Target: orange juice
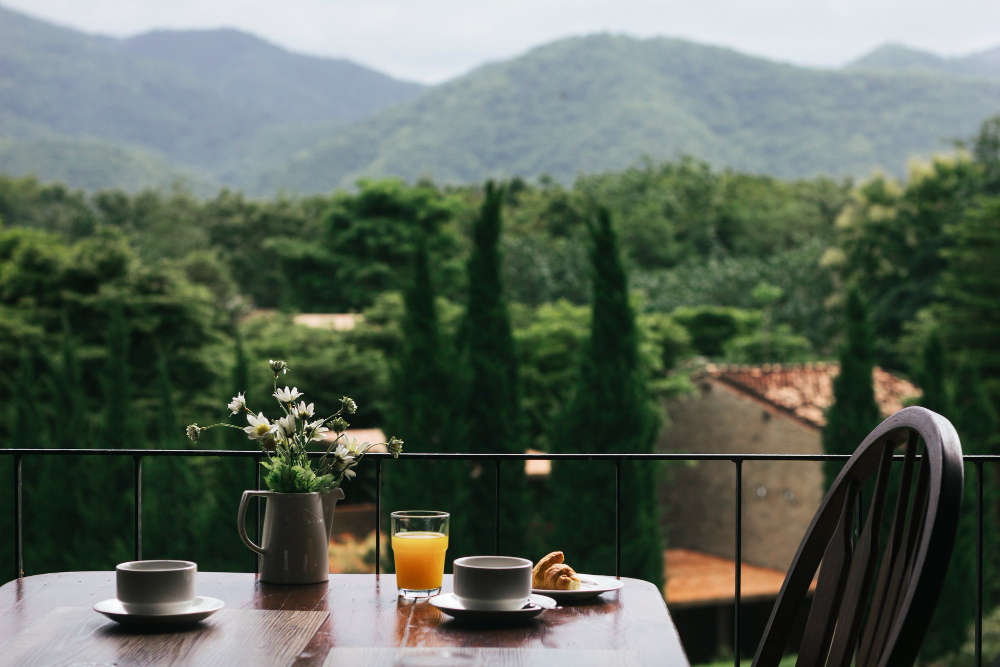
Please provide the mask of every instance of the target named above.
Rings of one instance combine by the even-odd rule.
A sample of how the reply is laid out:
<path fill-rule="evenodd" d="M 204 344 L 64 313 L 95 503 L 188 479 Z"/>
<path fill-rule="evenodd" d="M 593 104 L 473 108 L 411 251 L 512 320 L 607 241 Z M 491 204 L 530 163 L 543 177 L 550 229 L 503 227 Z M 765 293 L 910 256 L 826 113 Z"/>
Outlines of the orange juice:
<path fill-rule="evenodd" d="M 441 587 L 446 552 L 448 545 L 448 536 L 442 533 L 430 532 L 399 532 L 392 536 L 391 543 L 394 554 L 397 584 L 400 589 L 427 590 Z"/>

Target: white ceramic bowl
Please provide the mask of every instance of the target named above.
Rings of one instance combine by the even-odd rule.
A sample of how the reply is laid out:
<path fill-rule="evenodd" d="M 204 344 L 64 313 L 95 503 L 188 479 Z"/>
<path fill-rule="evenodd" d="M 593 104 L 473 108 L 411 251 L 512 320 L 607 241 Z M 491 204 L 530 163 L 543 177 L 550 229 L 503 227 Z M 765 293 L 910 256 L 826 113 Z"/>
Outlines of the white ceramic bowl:
<path fill-rule="evenodd" d="M 532 561 L 520 558 L 501 556 L 473 556 L 456 559 L 453 563 L 453 586 L 455 595 L 466 609 L 481 611 L 513 611 L 523 607 L 531 594 Z"/>
<path fill-rule="evenodd" d="M 122 563 L 116 567 L 117 598 L 127 613 L 148 615 L 171 614 L 181 613 L 190 608 L 196 596 L 196 584 L 197 566 L 194 562 L 175 560 L 145 560 Z"/>

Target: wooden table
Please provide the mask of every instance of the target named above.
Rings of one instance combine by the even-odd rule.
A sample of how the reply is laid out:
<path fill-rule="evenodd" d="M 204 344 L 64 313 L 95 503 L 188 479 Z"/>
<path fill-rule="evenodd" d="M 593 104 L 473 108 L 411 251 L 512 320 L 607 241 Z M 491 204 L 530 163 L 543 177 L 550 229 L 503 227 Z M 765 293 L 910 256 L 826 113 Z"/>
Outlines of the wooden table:
<path fill-rule="evenodd" d="M 31 576 L 0 586 L 0 664 L 52 666 L 70 664 L 161 665 L 323 665 L 377 666 L 458 665 L 613 667 L 650 665 L 683 666 L 689 665 L 663 599 L 654 584 L 627 578 L 621 592 L 606 594 L 593 601 L 548 611 L 528 625 L 503 628 L 466 626 L 449 619 L 425 601 L 415 603 L 398 599 L 393 575 L 332 575 L 329 584 L 286 586 L 261 583 L 251 574 L 202 572 L 198 576 L 198 593 L 224 600 L 227 607 L 196 627 L 168 632 L 138 632 L 120 627 L 92 610 L 94 603 L 115 596 L 114 572 L 72 572 Z M 446 574 L 443 590 L 451 592 L 451 576 Z"/>

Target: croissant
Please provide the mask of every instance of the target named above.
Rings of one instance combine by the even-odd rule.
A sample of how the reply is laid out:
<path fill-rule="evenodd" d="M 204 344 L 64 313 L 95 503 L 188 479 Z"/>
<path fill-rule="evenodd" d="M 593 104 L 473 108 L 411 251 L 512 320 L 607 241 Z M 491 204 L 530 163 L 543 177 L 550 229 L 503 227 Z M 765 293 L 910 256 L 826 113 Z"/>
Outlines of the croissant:
<path fill-rule="evenodd" d="M 552 566 L 558 564 L 563 563 L 564 559 L 564 554 L 560 551 L 552 552 L 540 559 L 533 569 L 532 574 L 532 584 L 533 588 L 544 588 L 543 583 L 544 573 Z"/>
<path fill-rule="evenodd" d="M 560 550 L 544 556 L 533 569 L 532 576 L 532 586 L 537 589 L 552 590 L 579 590 L 581 583 L 575 571 L 569 566 L 563 563 L 564 555 Z"/>

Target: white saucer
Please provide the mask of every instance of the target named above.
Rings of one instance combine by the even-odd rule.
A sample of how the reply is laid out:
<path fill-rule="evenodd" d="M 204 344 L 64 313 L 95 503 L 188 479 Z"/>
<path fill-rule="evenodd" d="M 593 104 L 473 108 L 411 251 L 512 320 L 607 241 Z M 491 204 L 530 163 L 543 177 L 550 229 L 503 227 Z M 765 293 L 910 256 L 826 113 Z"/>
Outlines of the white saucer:
<path fill-rule="evenodd" d="M 564 601 L 568 602 L 584 600 L 593 598 L 603 593 L 610 592 L 621 589 L 623 585 L 622 581 L 613 577 L 602 576 L 598 575 L 577 574 L 581 581 L 581 588 L 577 590 L 562 590 L 532 589 L 533 593 L 550 597 L 560 602 Z"/>
<path fill-rule="evenodd" d="M 503 623 L 518 622 L 533 618 L 548 609 L 557 608 L 557 602 L 551 598 L 541 595 L 531 595 L 525 605 L 520 609 L 509 611 L 490 611 L 466 609 L 458 598 L 451 593 L 434 596 L 430 598 L 429 602 L 443 612 L 458 620 L 488 623 Z"/>
<path fill-rule="evenodd" d="M 127 613 L 118 599 L 111 599 L 100 602 L 94 605 L 94 610 L 115 621 L 124 625 L 148 627 L 188 625 L 202 621 L 224 607 L 224 603 L 220 600 L 209 597 L 196 597 L 191 607 L 183 612 L 157 615 Z"/>

